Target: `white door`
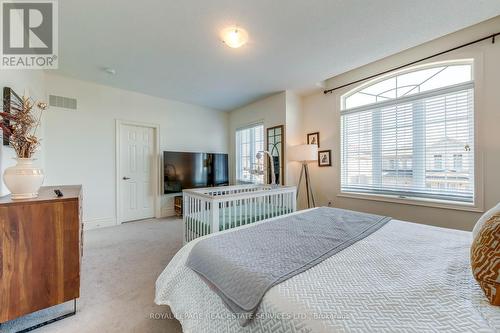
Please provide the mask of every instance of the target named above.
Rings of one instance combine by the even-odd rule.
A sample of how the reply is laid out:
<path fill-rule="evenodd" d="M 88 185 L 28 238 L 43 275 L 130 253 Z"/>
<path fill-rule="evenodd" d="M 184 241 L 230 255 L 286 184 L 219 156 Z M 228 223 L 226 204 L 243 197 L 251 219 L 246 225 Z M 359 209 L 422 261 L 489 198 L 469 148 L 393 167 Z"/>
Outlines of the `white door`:
<path fill-rule="evenodd" d="M 119 147 L 119 173 L 118 181 L 120 182 L 119 191 L 119 221 L 123 222 L 154 217 L 154 202 L 155 198 L 154 193 L 153 175 L 154 145 L 154 128 L 120 124 Z"/>

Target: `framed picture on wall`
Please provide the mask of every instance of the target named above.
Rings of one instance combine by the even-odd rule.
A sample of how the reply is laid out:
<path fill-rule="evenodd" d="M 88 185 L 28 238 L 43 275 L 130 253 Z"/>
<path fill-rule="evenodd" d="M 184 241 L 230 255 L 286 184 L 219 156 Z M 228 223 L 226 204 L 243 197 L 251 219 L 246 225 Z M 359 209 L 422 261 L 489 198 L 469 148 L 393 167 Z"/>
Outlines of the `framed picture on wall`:
<path fill-rule="evenodd" d="M 307 134 L 307 144 L 313 144 L 318 145 L 319 148 L 320 146 L 320 136 L 319 132 L 315 132 Z"/>
<path fill-rule="evenodd" d="M 9 87 L 3 87 L 3 112 L 7 113 L 12 114 L 16 113 L 18 109 L 22 107 L 22 99 Z M 10 134 L 5 132 L 3 134 L 3 146 L 10 146 Z M 4 123 L 7 128 L 10 129 L 12 128 L 8 119 L 4 119 Z"/>
<path fill-rule="evenodd" d="M 331 166 L 331 150 L 324 150 L 322 151 L 318 151 L 318 166 L 320 167 L 324 167 Z"/>

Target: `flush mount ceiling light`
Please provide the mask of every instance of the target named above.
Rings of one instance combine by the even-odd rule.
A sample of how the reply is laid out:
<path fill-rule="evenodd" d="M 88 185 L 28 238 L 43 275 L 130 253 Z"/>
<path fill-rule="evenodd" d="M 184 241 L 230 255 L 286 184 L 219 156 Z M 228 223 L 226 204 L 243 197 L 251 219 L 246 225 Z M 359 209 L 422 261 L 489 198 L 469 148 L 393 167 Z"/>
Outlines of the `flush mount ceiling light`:
<path fill-rule="evenodd" d="M 243 29 L 238 27 L 232 26 L 222 30 L 221 35 L 222 41 L 228 46 L 232 48 L 238 48 L 244 45 L 248 40 L 248 33 Z"/>

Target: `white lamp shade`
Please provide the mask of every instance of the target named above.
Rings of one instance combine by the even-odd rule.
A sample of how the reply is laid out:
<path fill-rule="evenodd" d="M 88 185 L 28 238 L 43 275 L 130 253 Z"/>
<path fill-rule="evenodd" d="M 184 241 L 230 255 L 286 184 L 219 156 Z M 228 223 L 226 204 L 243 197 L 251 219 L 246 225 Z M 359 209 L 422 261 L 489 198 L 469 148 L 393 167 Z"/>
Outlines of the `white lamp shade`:
<path fill-rule="evenodd" d="M 317 161 L 318 157 L 318 145 L 312 144 L 302 144 L 304 145 L 299 145 L 290 147 L 288 151 L 289 160 L 294 161 L 299 161 L 303 162 L 310 161 Z"/>

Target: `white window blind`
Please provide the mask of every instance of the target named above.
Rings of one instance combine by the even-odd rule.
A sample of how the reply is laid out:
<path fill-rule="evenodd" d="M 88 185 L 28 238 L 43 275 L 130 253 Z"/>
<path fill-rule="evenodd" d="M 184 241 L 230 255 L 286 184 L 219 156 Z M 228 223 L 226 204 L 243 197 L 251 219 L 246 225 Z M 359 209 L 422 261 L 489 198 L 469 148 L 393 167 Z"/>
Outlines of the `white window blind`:
<path fill-rule="evenodd" d="M 473 102 L 474 88 L 470 77 L 464 76 L 462 82 L 455 77 L 451 85 L 446 86 L 446 81 L 434 84 L 440 88 L 432 89 L 425 89 L 421 92 L 385 99 L 379 102 L 368 104 L 361 102 L 358 107 L 342 110 L 342 152 L 341 191 L 348 192 L 389 195 L 412 198 L 422 198 L 467 203 L 474 203 L 474 111 Z M 402 89 L 395 84 L 396 91 Z M 358 91 L 344 98 L 360 93 Z"/>
<path fill-rule="evenodd" d="M 253 170 L 262 169 L 262 165 L 259 165 L 259 161 L 256 157 L 257 153 L 264 150 L 264 126 L 261 124 L 236 130 L 236 179 L 238 182 L 251 183 L 263 183 L 263 175 L 256 174 Z"/>

